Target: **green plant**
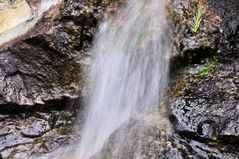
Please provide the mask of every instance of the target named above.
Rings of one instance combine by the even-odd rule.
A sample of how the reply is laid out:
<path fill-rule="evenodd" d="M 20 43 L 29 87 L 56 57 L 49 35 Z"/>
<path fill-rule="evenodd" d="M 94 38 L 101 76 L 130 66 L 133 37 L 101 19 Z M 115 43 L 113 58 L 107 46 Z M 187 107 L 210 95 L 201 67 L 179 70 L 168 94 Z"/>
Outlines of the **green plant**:
<path fill-rule="evenodd" d="M 208 40 L 206 40 L 203 44 L 203 46 L 204 50 L 206 48 L 212 48 L 213 49 L 214 48 L 213 43 Z"/>
<path fill-rule="evenodd" d="M 203 10 L 204 9 L 200 6 L 198 6 L 198 8 L 194 16 L 193 21 L 191 25 L 191 30 L 196 33 L 200 27 L 201 23 L 203 19 L 203 13 L 204 15 Z"/>
<path fill-rule="evenodd" d="M 210 71 L 211 72 L 216 66 L 217 62 L 216 60 L 211 60 L 209 61 L 202 66 L 198 71 L 198 76 L 202 77 L 208 75 Z"/>

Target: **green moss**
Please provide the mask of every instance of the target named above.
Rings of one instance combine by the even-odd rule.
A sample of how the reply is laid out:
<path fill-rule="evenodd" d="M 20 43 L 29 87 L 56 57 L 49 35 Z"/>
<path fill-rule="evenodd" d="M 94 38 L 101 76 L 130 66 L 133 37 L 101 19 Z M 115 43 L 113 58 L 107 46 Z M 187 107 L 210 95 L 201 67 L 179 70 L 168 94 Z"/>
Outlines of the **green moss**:
<path fill-rule="evenodd" d="M 202 66 L 198 71 L 198 76 L 203 77 L 207 75 L 216 67 L 217 63 L 217 61 L 215 60 L 210 60 Z"/>
<path fill-rule="evenodd" d="M 203 43 L 203 48 L 206 49 L 207 48 L 214 49 L 213 43 L 210 41 L 208 40 Z"/>

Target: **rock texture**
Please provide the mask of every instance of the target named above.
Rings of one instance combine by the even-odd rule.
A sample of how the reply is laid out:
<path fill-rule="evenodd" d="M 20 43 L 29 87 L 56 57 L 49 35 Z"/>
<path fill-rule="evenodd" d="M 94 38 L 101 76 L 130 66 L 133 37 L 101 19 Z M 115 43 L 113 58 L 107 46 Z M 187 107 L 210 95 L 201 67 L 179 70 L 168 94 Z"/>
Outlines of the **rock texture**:
<path fill-rule="evenodd" d="M 138 157 L 143 159 L 154 158 L 161 158 L 167 156 L 173 158 L 181 156 L 174 147 L 170 141 L 170 136 L 171 134 L 170 129 L 170 125 L 166 118 L 155 116 L 139 116 L 139 117 L 132 119 L 128 122 L 127 122 L 114 133 L 111 136 L 108 143 L 104 147 L 102 152 L 92 157 L 94 159 L 123 159 L 121 158 L 128 159 L 136 158 Z"/>
<path fill-rule="evenodd" d="M 217 25 L 215 32 L 205 34 L 206 37 L 213 36 L 215 41 L 213 42 L 215 47 L 218 51 L 213 54 L 215 56 L 210 60 L 205 60 L 205 57 L 210 59 L 211 55 L 193 57 L 191 59 L 195 59 L 191 64 L 184 68 L 182 72 L 177 76 L 175 78 L 177 84 L 173 86 L 174 90 L 171 91 L 171 102 L 169 105 L 170 119 L 173 124 L 175 132 L 180 135 L 179 136 L 178 140 L 182 142 L 189 152 L 195 152 L 190 155 L 186 154 L 185 158 L 218 158 L 222 159 L 227 158 L 238 158 L 239 154 L 237 147 L 239 143 L 238 136 L 238 127 L 237 127 L 239 118 L 238 114 L 239 100 L 238 96 L 239 88 L 239 78 L 238 41 L 238 20 L 239 16 L 238 9 L 238 2 L 233 0 L 228 1 L 206 1 L 210 10 L 220 21 Z M 191 47 L 182 47 L 187 51 L 189 50 L 197 55 L 203 54 L 205 55 L 205 51 L 199 47 L 194 47 L 193 51 Z M 202 29 L 206 23 L 202 23 L 202 28 L 195 34 L 192 36 L 198 36 L 204 32 Z M 185 35 L 180 39 L 189 39 Z M 209 68 L 207 63 L 211 63 L 212 68 Z M 186 2 L 181 2 L 184 7 Z M 201 73 L 206 70 L 207 70 L 205 74 Z"/>
<path fill-rule="evenodd" d="M 217 43 L 219 36 L 220 30 L 221 32 L 222 27 L 220 23 L 222 19 L 214 13 L 208 5 L 207 1 L 203 0 L 195 0 L 191 1 L 185 0 L 173 0 L 170 5 L 171 7 L 170 11 L 170 15 L 174 32 L 173 38 L 174 40 L 174 54 L 178 54 L 183 58 L 181 59 L 184 64 L 191 63 L 202 63 L 199 61 L 212 56 L 216 53 L 218 47 Z M 192 28 L 192 24 L 194 20 L 195 15 L 199 7 L 203 8 L 202 11 L 203 15 L 202 16 L 202 20 L 198 29 L 195 33 Z"/>
<path fill-rule="evenodd" d="M 20 159 L 27 158 L 32 155 L 42 154 L 47 152 L 52 151 L 64 145 L 76 143 L 78 140 L 79 136 L 75 134 L 71 134 L 71 126 L 75 119 L 75 114 L 68 111 L 51 111 L 49 112 L 23 113 L 16 115 L 0 115 L 0 122 L 2 126 L 0 128 L 0 153 L 3 158 L 15 159 L 19 158 Z"/>
<path fill-rule="evenodd" d="M 43 104 L 47 101 L 51 101 L 63 99 L 64 97 L 68 97 L 72 98 L 80 96 L 83 89 L 84 78 L 83 69 L 84 65 L 87 63 L 86 60 L 88 52 L 87 51 L 92 41 L 96 28 L 99 19 L 102 18 L 102 14 L 109 2 L 104 1 L 85 1 L 75 2 L 69 0 L 63 2 L 59 1 L 58 5 L 54 6 L 44 14 L 35 27 L 26 34 L 0 48 L 0 103 L 7 105 L 30 105 Z M 29 4 L 33 7 L 38 1 Z"/>
<path fill-rule="evenodd" d="M 193 72 L 193 68 L 187 68 L 183 75 L 184 77 L 183 81 L 179 81 L 179 85 L 183 85 L 182 89 L 178 91 L 170 106 L 171 112 L 171 121 L 174 125 L 175 131 L 188 141 L 186 142 L 192 146 L 196 141 L 200 145 L 204 144 L 208 146 L 206 148 L 194 146 L 193 149 L 197 152 L 202 152 L 205 158 L 216 157 L 222 158 L 239 156 L 239 154 L 236 148 L 238 144 L 238 129 L 237 127 L 239 118 L 238 113 L 239 104 L 238 91 L 239 86 L 238 73 L 238 61 L 230 65 L 219 64 L 207 75 L 205 77 L 201 77 L 195 72 L 201 67 L 195 67 Z M 208 154 L 205 152 L 211 152 Z"/>
<path fill-rule="evenodd" d="M 224 0 L 208 0 L 208 3 L 210 7 L 217 15 L 223 19 L 222 23 L 221 23 L 223 28 L 220 39 L 218 42 L 220 46 L 221 52 L 221 57 L 228 61 L 232 61 L 233 59 L 234 58 L 226 59 L 225 56 L 226 56 L 238 58 L 239 56 L 238 49 L 239 51 L 239 4 L 237 0 L 228 0 L 230 1 Z"/>
<path fill-rule="evenodd" d="M 0 116 L 0 122 L 2 126 L 0 128 L 0 158 L 29 158 L 26 156 L 36 155 L 52 151 L 64 145 L 75 143 L 79 138 L 78 134 L 71 134 L 72 127 L 76 114 L 65 110 L 67 104 L 71 109 L 76 102 L 72 99 L 69 102 L 69 98 L 76 98 L 82 96 L 83 86 L 85 79 L 83 71 L 85 65 L 88 65 L 90 48 L 94 34 L 97 30 L 98 21 L 103 18 L 103 14 L 106 9 L 112 2 L 106 0 L 100 1 L 85 0 L 79 1 L 67 0 L 63 2 L 59 1 L 59 3 L 46 12 L 38 22 L 35 27 L 28 31 L 28 33 L 11 41 L 0 48 L 0 105 L 1 109 Z M 28 1 L 32 9 L 37 9 L 36 4 L 41 1 Z M 77 108 L 81 104 L 77 98 Z"/>
<path fill-rule="evenodd" d="M 102 151 L 103 158 L 117 158 L 120 154 L 126 158 L 133 158 L 133 152 L 140 151 L 144 158 L 171 159 L 217 158 L 221 159 L 228 158 L 238 159 L 239 153 L 238 148 L 239 142 L 239 131 L 238 127 L 239 117 L 239 100 L 238 96 L 239 80 L 239 62 L 238 58 L 239 46 L 239 31 L 238 24 L 239 10 L 237 0 L 210 0 L 206 1 L 200 0 L 173 0 L 172 5 L 174 9 L 169 12 L 173 15 L 172 21 L 175 25 L 175 49 L 178 53 L 173 64 L 177 70 L 172 73 L 173 83 L 165 105 L 168 110 L 164 115 L 169 117 L 172 127 L 164 117 L 160 118 L 142 117 L 135 119 L 127 123 L 114 133 Z M 45 13 L 36 26 L 25 35 L 9 43 L 0 49 L 0 108 L 13 106 L 19 110 L 35 105 L 44 104 L 53 105 L 49 102 L 80 96 L 85 79 L 82 72 L 89 61 L 91 43 L 94 35 L 97 30 L 98 21 L 102 18 L 103 13 L 110 4 L 110 0 L 84 0 L 80 1 L 66 0 Z M 48 111 L 11 114 L 1 113 L 0 118 L 1 125 L 0 130 L 0 153 L 3 158 L 26 158 L 30 155 L 37 155 L 50 152 L 64 145 L 77 143 L 80 133 L 71 134 L 72 124 L 75 119 L 75 113 L 67 111 Z M 197 33 L 189 29 L 198 5 L 203 5 L 205 13 L 203 21 Z M 112 152 L 119 142 L 127 144 L 123 146 L 116 152 Z M 180 70 L 177 66 L 177 60 L 187 65 L 180 65 Z M 61 108 L 66 102 L 61 102 L 55 106 Z M 34 10 L 33 3 L 29 3 Z M 116 11 L 113 6 L 111 11 Z M 131 141 L 135 144 L 130 145 Z"/>
<path fill-rule="evenodd" d="M 190 1 L 186 0 L 172 1 L 173 11 L 169 11 L 173 16 L 172 21 L 175 26 L 175 49 L 178 53 L 172 62 L 172 84 L 163 107 L 167 109 L 166 113 L 173 127 L 170 127 L 164 119 L 158 119 L 158 123 L 153 121 L 146 117 L 146 122 L 141 118 L 128 122 L 113 134 L 104 148 L 102 153 L 103 157 L 94 156 L 93 158 L 134 158 L 138 155 L 142 158 L 173 159 L 222 159 L 229 158 L 237 159 L 239 155 L 238 147 L 239 143 L 238 133 L 239 134 L 238 124 L 239 120 L 239 100 L 238 96 L 239 90 L 239 78 L 238 41 L 237 32 L 239 31 L 238 24 L 238 4 L 235 0 L 225 1 L 210 1 L 196 0 Z M 198 32 L 192 32 L 190 27 L 198 5 L 204 6 L 204 17 Z M 210 45 L 205 43 L 209 41 Z M 161 117 L 163 112 L 160 112 Z"/>

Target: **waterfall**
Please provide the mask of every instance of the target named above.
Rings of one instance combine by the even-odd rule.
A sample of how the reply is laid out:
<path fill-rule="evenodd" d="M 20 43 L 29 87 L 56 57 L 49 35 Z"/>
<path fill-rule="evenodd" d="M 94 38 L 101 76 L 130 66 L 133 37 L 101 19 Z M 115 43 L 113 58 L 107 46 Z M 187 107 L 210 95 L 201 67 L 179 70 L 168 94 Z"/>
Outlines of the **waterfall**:
<path fill-rule="evenodd" d="M 100 150 L 111 134 L 125 122 L 135 115 L 147 113 L 158 106 L 163 94 L 167 82 L 168 68 L 169 42 L 167 34 L 168 27 L 166 19 L 165 2 L 162 0 L 130 0 L 127 5 L 114 16 L 100 25 L 100 30 L 95 40 L 93 51 L 94 60 L 91 72 L 91 81 L 90 86 L 92 89 L 89 96 L 89 102 L 87 106 L 87 113 L 80 143 L 78 147 L 77 159 L 86 159 Z"/>
<path fill-rule="evenodd" d="M 95 38 L 93 50 L 93 62 L 89 79 L 90 79 L 89 86 L 90 90 L 85 112 L 85 121 L 82 129 L 81 140 L 78 145 L 68 148 L 63 148 L 55 153 L 51 154 L 47 158 L 64 159 L 62 158 L 79 159 L 89 159 L 96 154 L 100 159 L 99 153 L 111 135 L 123 124 L 136 116 L 142 116 L 146 115 L 159 107 L 167 82 L 169 63 L 170 44 L 169 41 L 169 27 L 167 23 L 165 0 L 129 0 L 127 4 L 117 13 L 106 21 L 101 23 L 99 32 Z M 140 158 L 139 154 L 136 155 Z"/>

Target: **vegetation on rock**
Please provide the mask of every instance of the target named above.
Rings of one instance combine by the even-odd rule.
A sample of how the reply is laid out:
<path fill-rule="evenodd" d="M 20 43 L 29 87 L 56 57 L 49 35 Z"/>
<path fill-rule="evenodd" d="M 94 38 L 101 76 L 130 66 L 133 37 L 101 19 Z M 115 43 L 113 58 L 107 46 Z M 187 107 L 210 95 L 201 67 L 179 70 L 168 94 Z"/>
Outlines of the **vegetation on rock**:
<path fill-rule="evenodd" d="M 203 13 L 204 15 L 203 10 L 201 6 L 198 6 L 198 8 L 193 19 L 193 21 L 191 25 L 191 30 L 196 33 L 200 27 L 201 23 L 203 19 Z"/>
<path fill-rule="evenodd" d="M 217 61 L 215 60 L 210 60 L 202 66 L 199 70 L 198 72 L 198 76 L 203 77 L 209 74 L 209 72 L 210 72 L 216 67 Z"/>

